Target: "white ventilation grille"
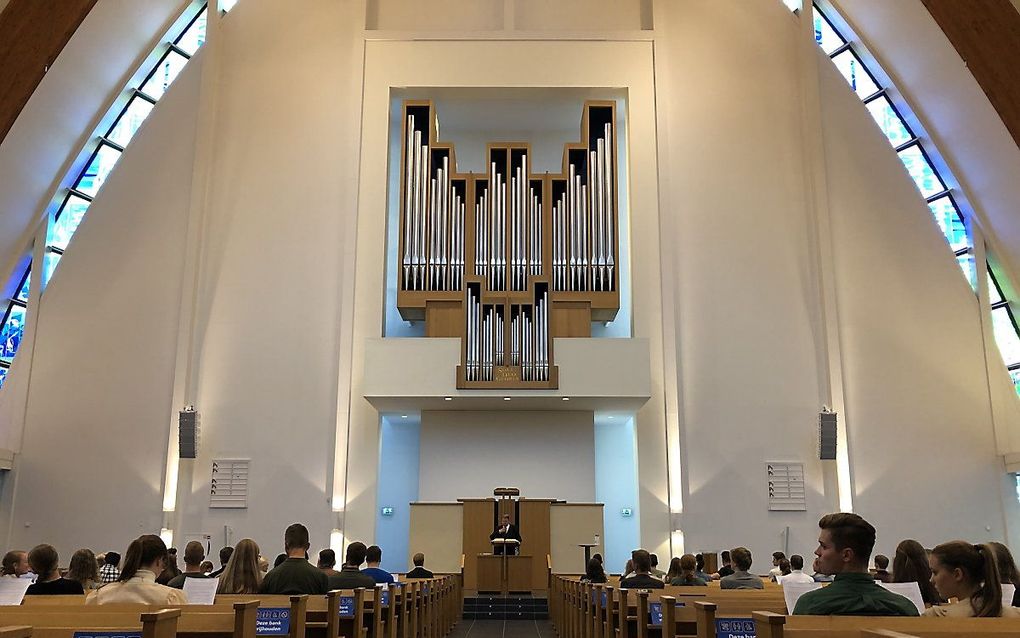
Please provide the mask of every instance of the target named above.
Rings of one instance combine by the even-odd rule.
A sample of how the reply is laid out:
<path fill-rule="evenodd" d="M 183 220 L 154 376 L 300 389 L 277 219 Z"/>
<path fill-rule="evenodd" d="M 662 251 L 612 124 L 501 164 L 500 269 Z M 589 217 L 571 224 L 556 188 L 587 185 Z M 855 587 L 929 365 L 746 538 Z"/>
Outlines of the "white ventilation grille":
<path fill-rule="evenodd" d="M 767 479 L 769 499 L 769 510 L 776 511 L 806 511 L 806 498 L 803 463 L 781 462 L 767 462 Z"/>
<path fill-rule="evenodd" d="M 210 497 L 210 508 L 247 508 L 248 482 L 250 459 L 214 459 L 212 463 Z"/>

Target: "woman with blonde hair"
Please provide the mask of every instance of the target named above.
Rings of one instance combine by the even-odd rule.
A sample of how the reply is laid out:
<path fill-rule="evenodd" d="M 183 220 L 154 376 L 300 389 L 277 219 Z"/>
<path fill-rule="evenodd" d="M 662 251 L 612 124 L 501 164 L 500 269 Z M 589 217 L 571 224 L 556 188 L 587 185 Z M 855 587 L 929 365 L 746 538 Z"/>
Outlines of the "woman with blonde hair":
<path fill-rule="evenodd" d="M 947 599 L 957 599 L 957 602 L 927 609 L 922 615 L 944 617 L 1020 617 L 1020 609 L 1003 605 L 999 571 L 996 564 L 994 549 L 987 544 L 973 545 L 964 541 L 952 541 L 935 547 L 929 559 L 932 574 L 931 581 L 941 596 Z"/>
<path fill-rule="evenodd" d="M 97 589 L 103 584 L 100 580 L 97 560 L 92 550 L 85 548 L 76 551 L 70 560 L 68 569 L 65 578 L 75 581 L 80 583 L 85 591 Z"/>
<path fill-rule="evenodd" d="M 217 594 L 254 594 L 259 593 L 263 575 L 259 567 L 260 549 L 254 540 L 245 538 L 238 542 L 223 572 L 220 576 L 217 590 Z"/>

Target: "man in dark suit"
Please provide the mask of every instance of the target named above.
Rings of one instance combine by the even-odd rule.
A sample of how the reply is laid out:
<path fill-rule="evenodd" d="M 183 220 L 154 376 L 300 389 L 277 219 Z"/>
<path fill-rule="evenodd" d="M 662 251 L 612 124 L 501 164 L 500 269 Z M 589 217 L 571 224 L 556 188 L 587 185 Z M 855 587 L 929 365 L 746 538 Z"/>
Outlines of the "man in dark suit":
<path fill-rule="evenodd" d="M 505 540 L 516 540 L 518 543 L 498 543 L 494 544 L 494 554 L 498 555 L 502 555 L 505 551 L 507 555 L 516 555 L 521 541 L 521 537 L 516 526 L 510 522 L 510 516 L 505 514 L 500 525 L 490 536 L 490 540 L 502 539 Z"/>

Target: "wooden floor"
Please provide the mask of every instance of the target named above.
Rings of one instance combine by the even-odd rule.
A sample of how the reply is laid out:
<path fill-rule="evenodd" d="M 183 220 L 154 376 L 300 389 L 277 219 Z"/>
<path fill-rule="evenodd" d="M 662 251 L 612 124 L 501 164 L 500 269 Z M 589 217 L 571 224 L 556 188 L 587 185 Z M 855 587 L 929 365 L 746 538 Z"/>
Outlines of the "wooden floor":
<path fill-rule="evenodd" d="M 506 621 L 494 620 L 460 620 L 448 638 L 555 638 L 551 623 L 547 620 L 510 620 Z"/>

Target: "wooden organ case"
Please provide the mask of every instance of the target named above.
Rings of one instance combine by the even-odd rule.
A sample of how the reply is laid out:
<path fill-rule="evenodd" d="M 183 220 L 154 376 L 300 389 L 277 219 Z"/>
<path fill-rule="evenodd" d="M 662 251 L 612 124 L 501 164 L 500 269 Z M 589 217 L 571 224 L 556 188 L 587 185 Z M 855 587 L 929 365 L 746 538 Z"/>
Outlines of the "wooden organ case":
<path fill-rule="evenodd" d="M 439 140 L 436 108 L 430 100 L 408 100 L 403 103 L 397 302 L 399 314 L 405 321 L 424 321 L 427 337 L 459 337 L 462 344 L 456 384 L 459 389 L 558 389 L 558 369 L 554 362 L 553 337 L 590 337 L 592 321 L 613 321 L 619 309 L 619 245 L 616 113 L 615 101 L 585 101 L 579 142 L 564 144 L 561 174 L 533 173 L 530 143 L 492 143 L 487 146 L 487 173 L 458 173 L 454 146 Z"/>

